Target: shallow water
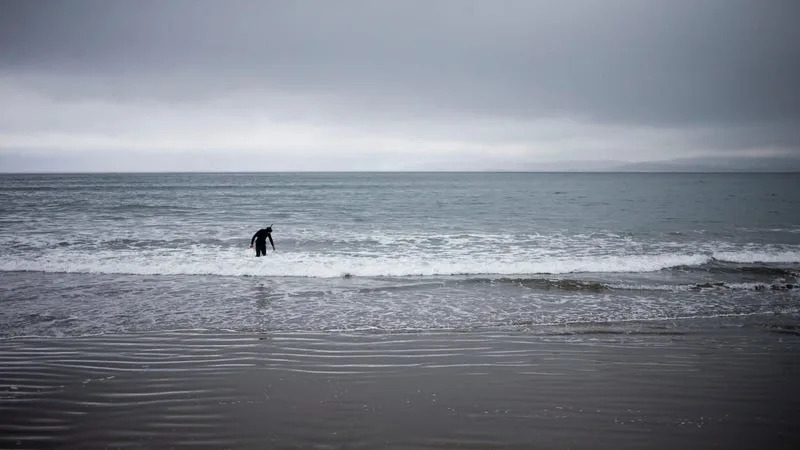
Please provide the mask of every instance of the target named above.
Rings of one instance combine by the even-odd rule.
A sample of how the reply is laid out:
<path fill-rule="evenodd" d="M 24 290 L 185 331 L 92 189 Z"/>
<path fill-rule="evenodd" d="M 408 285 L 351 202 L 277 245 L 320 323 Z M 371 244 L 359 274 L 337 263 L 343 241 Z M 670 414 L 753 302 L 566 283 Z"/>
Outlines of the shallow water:
<path fill-rule="evenodd" d="M 227 330 L 258 332 L 283 331 L 375 331 L 396 332 L 444 330 L 525 330 L 533 325 L 584 324 L 668 319 L 678 321 L 702 317 L 773 315 L 797 317 L 800 310 L 800 289 L 787 289 L 785 281 L 775 285 L 773 273 L 752 275 L 749 282 L 692 282 L 656 285 L 647 280 L 605 280 L 543 276 L 527 278 L 416 277 L 353 279 L 335 278 L 312 279 L 304 278 L 261 279 L 254 277 L 184 276 L 160 276 L 7 272 L 0 275 L 5 296 L 4 307 L 0 312 L 0 333 L 6 336 L 71 336 L 188 329 Z"/>

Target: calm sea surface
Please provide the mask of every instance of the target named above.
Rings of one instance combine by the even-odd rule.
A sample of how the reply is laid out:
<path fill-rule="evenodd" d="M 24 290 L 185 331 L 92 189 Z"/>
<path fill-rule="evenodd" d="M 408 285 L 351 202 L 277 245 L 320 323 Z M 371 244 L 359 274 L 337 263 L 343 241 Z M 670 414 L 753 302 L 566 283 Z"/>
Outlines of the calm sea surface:
<path fill-rule="evenodd" d="M 144 174 L 0 175 L 0 336 L 60 336 L 196 329 L 266 332 L 365 330 L 400 332 L 451 330 L 536 330 L 540 327 L 636 326 L 658 320 L 689 323 L 696 318 L 734 316 L 797 318 L 800 302 L 800 174 L 567 174 L 525 173 L 249 173 L 245 174 Z M 257 259 L 248 247 L 254 232 L 273 223 L 276 251 Z"/>

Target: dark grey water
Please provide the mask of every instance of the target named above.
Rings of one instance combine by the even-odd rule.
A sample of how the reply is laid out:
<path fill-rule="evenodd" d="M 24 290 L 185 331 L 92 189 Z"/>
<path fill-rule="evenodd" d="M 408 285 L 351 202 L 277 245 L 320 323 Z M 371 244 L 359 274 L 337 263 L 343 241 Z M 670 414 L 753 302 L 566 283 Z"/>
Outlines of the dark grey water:
<path fill-rule="evenodd" d="M 162 174 L 0 175 L 0 336 L 52 336 L 185 329 L 265 331 L 380 330 L 388 331 L 469 330 L 575 323 L 596 323 L 757 314 L 797 315 L 800 258 L 800 174 L 560 174 L 514 173 L 316 173 L 308 174 Z M 277 251 L 257 260 L 247 246 L 255 230 L 273 223 Z"/>

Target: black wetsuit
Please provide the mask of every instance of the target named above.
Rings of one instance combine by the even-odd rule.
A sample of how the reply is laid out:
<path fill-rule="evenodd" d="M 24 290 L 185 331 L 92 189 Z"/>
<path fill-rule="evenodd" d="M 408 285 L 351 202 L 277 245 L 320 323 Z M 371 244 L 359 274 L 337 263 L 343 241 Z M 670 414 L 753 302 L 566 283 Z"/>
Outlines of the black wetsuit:
<path fill-rule="evenodd" d="M 259 257 L 262 255 L 266 255 L 266 239 L 268 238 L 274 251 L 275 249 L 273 240 L 271 236 L 271 229 L 267 228 L 258 230 L 253 236 L 251 240 L 251 247 L 255 240 L 255 244 L 256 256 Z"/>

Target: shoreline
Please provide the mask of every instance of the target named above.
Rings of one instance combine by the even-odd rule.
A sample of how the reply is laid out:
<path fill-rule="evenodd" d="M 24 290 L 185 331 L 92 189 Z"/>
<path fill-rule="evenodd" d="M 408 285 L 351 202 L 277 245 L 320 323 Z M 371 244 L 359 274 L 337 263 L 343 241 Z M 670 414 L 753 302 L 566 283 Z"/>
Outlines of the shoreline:
<path fill-rule="evenodd" d="M 14 338 L 0 342 L 0 408 L 7 419 L 0 426 L 0 445 L 13 448 L 94 447 L 373 448 L 796 448 L 800 443 L 796 420 L 800 415 L 800 333 L 794 328 L 772 330 L 724 320 L 726 326 L 653 333 L 604 333 L 601 329 L 577 334 L 536 334 L 503 330 L 423 333 L 326 333 L 158 332 L 66 338 Z"/>

